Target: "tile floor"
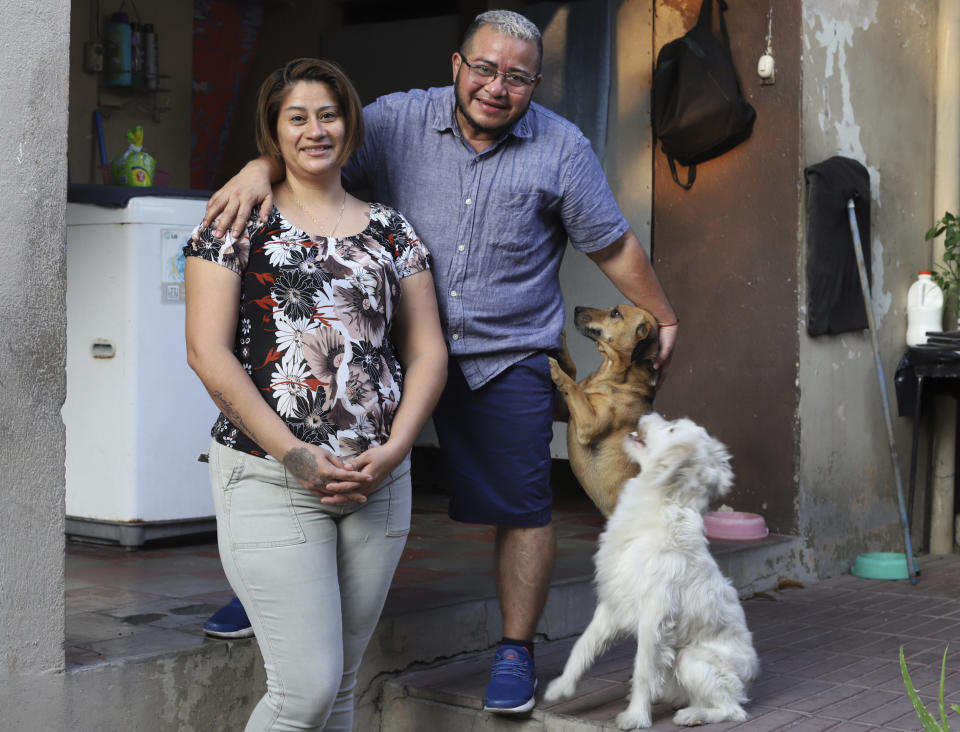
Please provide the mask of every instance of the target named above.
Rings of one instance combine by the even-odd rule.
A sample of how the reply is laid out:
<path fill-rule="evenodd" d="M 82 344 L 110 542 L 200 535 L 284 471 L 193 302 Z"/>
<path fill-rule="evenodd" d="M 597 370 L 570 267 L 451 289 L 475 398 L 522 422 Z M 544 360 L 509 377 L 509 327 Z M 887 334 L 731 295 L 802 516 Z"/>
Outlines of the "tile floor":
<path fill-rule="evenodd" d="M 931 710 L 938 690 L 941 660 L 949 645 L 945 685 L 947 702 L 960 702 L 960 557 L 952 555 L 943 557 L 920 557 L 921 575 L 916 586 L 904 581 L 865 580 L 848 575 L 800 589 L 788 589 L 770 594 L 771 599 L 757 598 L 746 602 L 747 619 L 761 655 L 762 671 L 751 692 L 754 720 L 749 729 L 771 729 L 776 720 L 790 717 L 807 728 L 840 730 L 865 728 L 911 730 L 922 728 L 907 699 L 898 661 L 898 650 L 902 645 L 913 682 Z"/>
<path fill-rule="evenodd" d="M 743 602 L 763 668 L 751 691 L 750 720 L 739 728 L 752 731 L 794 728 L 799 732 L 921 729 L 903 689 L 896 653 L 902 644 L 917 687 L 928 702 L 935 697 L 942 654 L 949 643 L 946 684 L 948 702 L 960 703 L 960 556 L 922 557 L 919 583 L 862 580 L 848 575 L 805 587 L 788 587 Z M 215 542 L 169 545 L 130 552 L 120 548 L 69 543 L 66 560 L 67 657 L 69 666 L 84 666 L 221 642 L 203 637 L 201 622 L 232 595 L 221 571 Z M 456 524 L 446 518 L 442 495 L 417 495 L 411 533 L 385 609 L 389 613 L 494 595 L 490 563 L 492 529 Z M 633 648 L 625 642 L 605 655 L 580 686 L 578 697 L 548 709 L 585 719 L 610 720 L 623 708 Z M 559 537 L 558 579 L 584 578 L 592 574 L 592 554 L 603 520 L 589 504 L 573 501 L 558 504 L 555 515 Z M 539 674 L 546 681 L 559 671 L 573 640 L 548 643 L 538 653 Z M 457 680 L 465 703 L 475 703 L 489 659 L 465 659 L 476 665 L 474 681 Z M 668 715 L 660 713 L 654 729 L 673 728 Z"/>
<path fill-rule="evenodd" d="M 959 724 L 948 704 L 960 702 L 960 555 L 922 557 L 919 583 L 862 580 L 849 575 L 802 587 L 787 587 L 743 601 L 746 614 L 761 661 L 760 675 L 750 689 L 749 718 L 745 723 L 704 725 L 704 732 L 735 729 L 739 732 L 762 732 L 787 728 L 796 732 L 865 732 L 869 730 L 922 730 L 905 690 L 898 661 L 898 650 L 902 644 L 910 675 L 928 709 L 937 714 L 936 701 L 943 655 L 949 644 L 945 682 L 947 706 L 954 728 Z M 564 716 L 591 723 L 588 729 L 605 732 L 617 729 L 613 720 L 626 707 L 635 643 L 623 641 L 601 657 L 580 682 L 575 698 L 550 705 L 540 699 L 534 713 L 546 730 L 565 728 Z M 406 674 L 397 679 L 409 696 L 481 710 L 483 690 L 489 673 L 489 654 L 480 654 L 441 666 Z M 559 675 L 575 639 L 566 639 L 537 645 L 537 666 L 541 696 L 547 681 Z M 662 705 L 655 706 L 653 731 L 675 730 L 670 709 Z"/>

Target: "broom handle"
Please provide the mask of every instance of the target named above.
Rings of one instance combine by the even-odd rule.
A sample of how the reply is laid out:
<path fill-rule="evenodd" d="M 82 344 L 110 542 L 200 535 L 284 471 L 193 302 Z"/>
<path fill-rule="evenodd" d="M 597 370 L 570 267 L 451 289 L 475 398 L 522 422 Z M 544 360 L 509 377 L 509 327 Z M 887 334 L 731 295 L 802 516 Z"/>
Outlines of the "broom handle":
<path fill-rule="evenodd" d="M 917 583 L 915 560 L 913 555 L 909 524 L 906 511 L 899 462 L 893 430 L 889 402 L 874 320 L 869 284 L 867 277 L 858 224 L 856 219 L 854 199 L 850 198 L 847 204 L 851 233 L 853 238 L 859 276 L 876 365 L 877 377 L 879 381 L 891 458 L 894 472 L 900 515 L 904 533 L 905 551 L 909 578 L 912 585 Z"/>

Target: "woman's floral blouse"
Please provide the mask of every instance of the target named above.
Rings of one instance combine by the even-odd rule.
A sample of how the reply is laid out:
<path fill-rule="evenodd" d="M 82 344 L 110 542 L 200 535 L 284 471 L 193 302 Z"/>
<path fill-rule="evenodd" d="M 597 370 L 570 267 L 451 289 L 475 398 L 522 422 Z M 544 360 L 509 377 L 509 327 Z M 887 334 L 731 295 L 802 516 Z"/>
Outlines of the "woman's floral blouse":
<path fill-rule="evenodd" d="M 184 248 L 184 256 L 195 256 L 227 267 L 241 277 L 241 301 L 234 353 L 262 394 L 297 438 L 347 458 L 386 441 L 401 394 L 402 373 L 389 330 L 401 296 L 400 279 L 431 267 L 429 253 L 404 217 L 388 205 L 370 204 L 370 224 L 357 235 L 336 238 L 312 237 L 290 224 L 274 206 L 267 223 L 260 222 L 258 208 L 252 212 L 243 234 L 237 240 L 228 232 L 223 240 L 214 238 L 212 228 L 196 229 Z M 219 443 L 260 457 L 269 456 L 221 413 L 211 433 Z"/>

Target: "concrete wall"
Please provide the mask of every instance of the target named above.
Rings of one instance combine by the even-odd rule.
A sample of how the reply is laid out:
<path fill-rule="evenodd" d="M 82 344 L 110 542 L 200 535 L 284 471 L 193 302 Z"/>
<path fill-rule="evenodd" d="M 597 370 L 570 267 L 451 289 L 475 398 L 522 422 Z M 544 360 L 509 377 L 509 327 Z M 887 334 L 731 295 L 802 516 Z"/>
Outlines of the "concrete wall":
<path fill-rule="evenodd" d="M 937 12 L 936 0 L 901 3 L 819 0 L 745 0 L 731 5 L 727 15 L 734 55 L 745 94 L 758 111 L 752 138 L 724 156 L 700 166 L 693 190 L 682 192 L 671 179 L 661 151 L 654 156 L 654 264 L 682 319 L 681 342 L 657 408 L 669 414 L 688 414 L 704 424 L 731 447 L 737 482 L 728 504 L 764 514 L 772 531 L 800 534 L 821 577 L 846 572 L 856 555 L 867 550 L 903 550 L 893 471 L 869 333 L 811 338 L 806 334 L 804 167 L 838 154 L 861 160 L 871 173 L 873 298 L 903 477 L 907 477 L 912 421 L 897 417 L 892 376 L 904 348 L 906 290 L 919 269 L 930 267 L 930 250 L 922 235 L 932 222 L 934 44 Z M 656 48 L 690 28 L 699 7 L 698 0 L 658 1 L 654 20 Z M 754 71 L 766 43 L 767 13 L 771 8 L 776 84 L 762 86 Z M 914 534 L 922 539 L 922 518 L 917 519 Z"/>
<path fill-rule="evenodd" d="M 61 144 L 66 135 L 66 80 L 69 4 L 55 1 L 33 8 L 5 0 L 0 5 L 6 26 L 22 31 L 9 36 L 0 50 L 0 97 L 12 101 L 0 110 L 0 194 L 4 201 L 4 229 L 12 234 L 6 238 L 5 265 L 0 276 L 0 311 L 3 323 L 0 356 L 0 399 L 4 416 L 0 430 L 0 449 L 4 510 L 0 519 L 0 533 L 4 538 L 0 566 L 0 610 L 5 640 L 0 646 L 0 681 L 12 675 L 45 673 L 62 668 L 63 608 L 63 465 L 64 433 L 59 411 L 65 395 L 64 264 L 66 167 Z"/>
<path fill-rule="evenodd" d="M 922 237 L 932 223 L 934 85 L 937 2 L 933 0 L 910 2 L 804 0 L 802 21 L 803 63 L 802 164 L 806 166 L 838 154 L 860 160 L 870 172 L 873 300 L 881 353 L 894 413 L 893 420 L 904 481 L 909 467 L 911 419 L 897 417 L 892 377 L 904 349 L 906 292 L 918 269 L 930 268 L 930 249 Z M 869 333 L 808 337 L 803 316 L 806 298 L 802 276 L 798 303 L 800 459 L 797 468 L 797 507 L 799 527 L 813 549 L 821 575 L 846 571 L 855 555 L 871 550 L 903 551 L 893 471 Z"/>
<path fill-rule="evenodd" d="M 0 198 L 5 202 L 0 216 L 4 232 L 4 265 L 0 272 L 0 395 L 0 493 L 4 509 L 0 514 L 0 615 L 0 729 L 4 711 L 19 703 L 11 693 L 17 679 L 35 682 L 63 671 L 64 607 L 64 428 L 59 412 L 65 396 L 65 333 L 64 310 L 66 159 L 63 146 L 67 133 L 67 70 L 69 39 L 69 1 L 55 0 L 39 4 L 0 0 L 0 14 L 8 31 L 0 48 L 0 98 L 7 101 L 0 109 Z"/>
<path fill-rule="evenodd" d="M 103 34 L 109 14 L 120 5 L 107 5 L 89 0 L 74 0 L 71 5 L 70 32 L 70 54 L 69 179 L 71 183 L 101 183 L 98 146 L 92 123 L 92 111 L 99 107 L 102 111 L 107 154 L 110 161 L 127 149 L 126 130 L 138 124 L 144 127 L 144 150 L 157 159 L 157 167 L 168 172 L 170 186 L 188 188 L 190 176 L 190 140 L 193 4 L 192 0 L 142 0 L 135 5 L 143 23 L 153 23 L 158 36 L 160 83 L 161 91 L 136 94 L 104 88 L 99 75 L 85 71 L 83 63 L 84 44 Z M 131 14 L 129 3 L 125 11 Z"/>
<path fill-rule="evenodd" d="M 122 661 L 36 677 L 22 676 L 12 679 L 0 688 L 0 728 L 6 732 L 203 732 L 241 729 L 263 692 L 266 683 L 262 659 L 254 642 L 219 642 L 207 644 L 199 649 L 157 655 L 154 651 L 129 657 Z"/>

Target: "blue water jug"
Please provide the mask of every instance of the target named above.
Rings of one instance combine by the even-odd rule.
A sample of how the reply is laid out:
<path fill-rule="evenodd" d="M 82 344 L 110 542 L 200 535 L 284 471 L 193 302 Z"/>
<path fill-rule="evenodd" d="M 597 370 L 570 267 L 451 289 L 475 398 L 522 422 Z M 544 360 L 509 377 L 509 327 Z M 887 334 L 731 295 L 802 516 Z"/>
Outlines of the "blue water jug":
<path fill-rule="evenodd" d="M 119 11 L 112 14 L 106 30 L 106 84 L 113 86 L 129 87 L 132 82 L 131 35 L 131 28 L 127 14 Z"/>

